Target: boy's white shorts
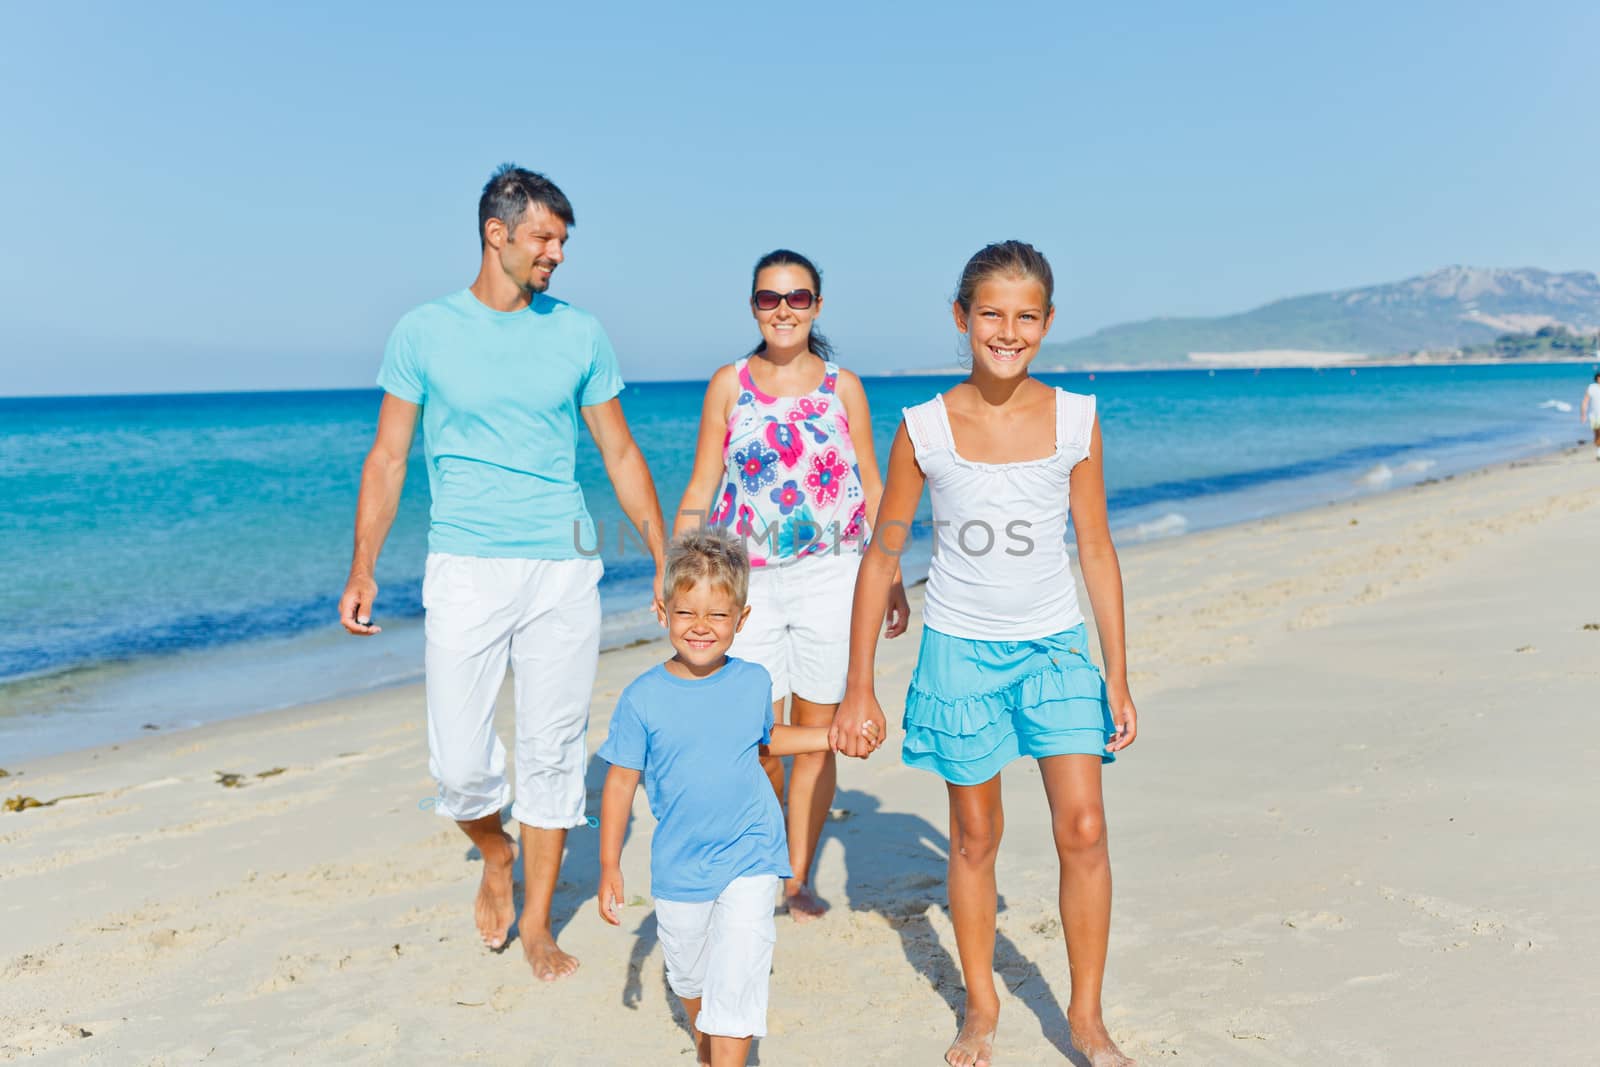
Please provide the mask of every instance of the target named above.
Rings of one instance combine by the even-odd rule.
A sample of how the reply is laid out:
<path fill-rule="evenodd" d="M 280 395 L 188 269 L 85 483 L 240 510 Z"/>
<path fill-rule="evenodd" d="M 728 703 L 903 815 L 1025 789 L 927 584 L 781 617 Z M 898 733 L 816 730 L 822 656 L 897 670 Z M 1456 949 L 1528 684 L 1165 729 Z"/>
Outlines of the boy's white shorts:
<path fill-rule="evenodd" d="M 781 566 L 766 566 L 752 569 L 747 602 L 752 612 L 730 648 L 730 654 L 762 665 L 772 677 L 772 697 L 775 703 L 791 694 L 818 704 L 838 703 L 844 696 L 853 595 L 861 555 L 853 550 L 843 550 L 839 555 L 823 554 Z"/>
<path fill-rule="evenodd" d="M 682 902 L 656 900 L 655 909 L 669 986 L 678 997 L 702 999 L 697 1028 L 701 1033 L 728 1037 L 765 1036 L 770 972 L 776 935 L 774 912 L 779 878 L 773 874 L 735 878 L 713 902 Z"/>
<path fill-rule="evenodd" d="M 471 557 L 434 553 L 427 556 L 423 589 L 425 616 L 425 680 L 431 772 L 439 784 L 437 813 L 459 821 L 497 813 L 513 798 L 505 775 L 506 751 L 494 728 L 494 705 L 509 664 L 514 671 L 516 788 L 512 816 L 523 825 L 547 829 L 571 828 L 585 823 L 585 745 L 591 694 L 596 674 L 601 614 L 598 583 L 604 568 L 598 559 L 548 560 Z"/>

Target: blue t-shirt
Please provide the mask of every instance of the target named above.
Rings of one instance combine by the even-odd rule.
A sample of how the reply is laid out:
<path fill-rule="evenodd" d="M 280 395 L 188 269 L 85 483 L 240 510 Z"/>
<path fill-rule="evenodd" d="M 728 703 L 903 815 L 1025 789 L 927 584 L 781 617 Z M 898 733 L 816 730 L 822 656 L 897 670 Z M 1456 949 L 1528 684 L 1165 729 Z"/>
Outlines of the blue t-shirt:
<path fill-rule="evenodd" d="M 377 382 L 383 390 L 420 407 L 431 496 L 430 551 L 470 556 L 563 559 L 593 554 L 598 540 L 574 471 L 580 407 L 606 403 L 623 388 L 614 350 L 594 316 L 544 294 L 536 294 L 527 309 L 510 313 L 492 310 L 464 290 L 417 307 L 401 318 L 389 340 Z"/>
<path fill-rule="evenodd" d="M 623 690 L 598 756 L 613 765 L 642 771 L 650 808 L 657 821 L 651 848 L 652 895 L 668 901 L 701 902 L 715 899 L 733 879 L 751 875 L 791 876 L 783 816 L 773 789 L 760 764 L 758 746 L 769 743 L 773 721 L 770 675 L 758 664 L 730 657 L 719 671 L 703 680 L 680 679 L 658 664 Z"/>

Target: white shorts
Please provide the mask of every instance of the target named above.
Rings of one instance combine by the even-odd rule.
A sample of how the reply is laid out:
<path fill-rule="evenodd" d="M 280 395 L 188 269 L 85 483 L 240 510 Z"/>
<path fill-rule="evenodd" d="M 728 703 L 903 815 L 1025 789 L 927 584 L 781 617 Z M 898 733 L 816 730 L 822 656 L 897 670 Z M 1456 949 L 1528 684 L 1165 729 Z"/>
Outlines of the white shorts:
<path fill-rule="evenodd" d="M 514 669 L 516 786 L 512 817 L 526 826 L 548 829 L 569 828 L 585 824 L 584 778 L 588 713 L 597 666 L 601 611 L 597 585 L 604 568 L 598 559 L 546 560 L 470 557 L 433 553 L 427 556 L 423 592 L 425 612 L 425 680 L 431 772 L 440 784 L 436 811 L 459 822 L 498 813 L 513 796 L 505 775 L 506 751 L 494 728 L 494 705 L 509 665 Z"/>
<path fill-rule="evenodd" d="M 713 902 L 655 901 L 655 909 L 668 982 L 676 996 L 703 1000 L 696 1028 L 703 1034 L 731 1037 L 766 1036 L 769 981 L 776 934 L 774 911 L 779 878 L 773 874 L 735 878 Z"/>
<path fill-rule="evenodd" d="M 818 555 L 788 565 L 753 568 L 749 585 L 750 616 L 730 647 L 731 654 L 764 666 L 772 678 L 772 696 L 775 703 L 792 694 L 817 704 L 836 704 L 844 697 L 854 586 L 861 556 L 851 549 L 836 555 Z"/>

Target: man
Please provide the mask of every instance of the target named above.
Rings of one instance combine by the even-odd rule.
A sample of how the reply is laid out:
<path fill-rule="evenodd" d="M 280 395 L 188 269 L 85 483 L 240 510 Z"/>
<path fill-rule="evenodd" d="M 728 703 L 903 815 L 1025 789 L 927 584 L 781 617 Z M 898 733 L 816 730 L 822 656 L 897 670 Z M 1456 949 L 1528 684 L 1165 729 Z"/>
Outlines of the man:
<path fill-rule="evenodd" d="M 1587 386 L 1580 409 L 1580 419 L 1587 423 L 1593 434 L 1593 443 L 1596 449 L 1596 459 L 1600 461 L 1600 373 L 1596 373 L 1593 382 Z"/>
<path fill-rule="evenodd" d="M 493 727 L 493 706 L 509 662 L 514 671 L 516 788 L 512 815 L 520 825 L 526 891 L 520 936 L 535 977 L 551 981 L 574 972 L 579 961 L 558 949 L 550 924 L 550 909 L 568 829 L 584 824 L 587 711 L 597 666 L 600 619 L 598 539 L 574 473 L 579 416 L 597 444 L 620 504 L 655 558 L 658 613 L 663 550 L 662 517 L 653 481 L 616 398 L 623 386 L 610 342 L 594 317 L 545 294 L 575 217 L 567 197 L 544 176 L 508 164 L 495 171 L 479 199 L 480 271 L 470 288 L 417 307 L 402 318 L 388 341 L 378 382 L 385 391 L 375 441 L 363 467 L 351 571 L 340 605 L 341 622 L 352 635 L 376 635 L 374 567 L 399 503 L 415 426 L 421 415 L 432 506 L 424 584 L 426 697 L 431 771 L 439 782 L 438 812 L 454 819 L 482 854 L 484 866 L 474 912 L 480 936 L 492 950 L 504 946 L 515 914 L 512 893 L 515 841 L 502 830 L 500 812 L 513 795 L 504 775 L 506 752 Z"/>

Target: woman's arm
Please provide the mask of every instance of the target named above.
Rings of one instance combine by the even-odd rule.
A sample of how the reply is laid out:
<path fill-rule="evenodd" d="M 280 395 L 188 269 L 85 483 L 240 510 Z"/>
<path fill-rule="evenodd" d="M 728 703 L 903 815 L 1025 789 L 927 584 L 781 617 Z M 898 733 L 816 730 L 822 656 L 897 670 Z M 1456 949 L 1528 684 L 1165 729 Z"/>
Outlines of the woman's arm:
<path fill-rule="evenodd" d="M 706 523 L 726 465 L 724 450 L 731 405 L 737 394 L 738 382 L 734 365 L 727 365 L 716 371 L 708 384 L 704 399 L 692 474 L 675 516 L 672 533 L 674 537 L 689 529 Z"/>
<path fill-rule="evenodd" d="M 639 770 L 611 765 L 603 789 L 599 847 L 601 872 L 598 894 L 599 911 L 604 921 L 613 925 L 620 925 L 619 909 L 625 898 L 620 862 L 624 836 L 635 793 L 641 777 Z"/>
<path fill-rule="evenodd" d="M 1107 512 L 1099 418 L 1094 424 L 1088 456 L 1073 468 L 1070 481 L 1070 507 L 1081 571 L 1099 633 L 1111 712 L 1119 731 L 1106 750 L 1119 751 L 1134 742 L 1137 732 L 1137 713 L 1130 694 L 1127 679 L 1124 604 L 1120 565 L 1110 533 Z"/>
<path fill-rule="evenodd" d="M 900 557 L 910 541 L 911 525 L 926 482 L 903 422 L 891 447 L 888 481 L 880 503 L 878 522 L 862 560 L 854 595 L 846 694 L 835 716 L 830 735 L 832 749 L 851 756 L 866 756 L 886 739 L 886 722 L 874 692 L 874 673 L 879 624 L 883 618 Z M 870 742 L 862 727 L 870 720 L 876 730 Z"/>
<path fill-rule="evenodd" d="M 844 405 L 860 475 L 869 530 L 877 530 L 883 488 L 873 442 L 870 409 L 863 385 L 854 373 L 841 370 L 837 390 L 839 398 Z M 897 561 L 889 596 L 884 636 L 892 639 L 904 633 L 909 623 L 909 607 Z"/>

